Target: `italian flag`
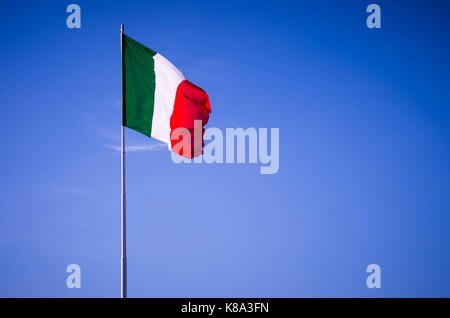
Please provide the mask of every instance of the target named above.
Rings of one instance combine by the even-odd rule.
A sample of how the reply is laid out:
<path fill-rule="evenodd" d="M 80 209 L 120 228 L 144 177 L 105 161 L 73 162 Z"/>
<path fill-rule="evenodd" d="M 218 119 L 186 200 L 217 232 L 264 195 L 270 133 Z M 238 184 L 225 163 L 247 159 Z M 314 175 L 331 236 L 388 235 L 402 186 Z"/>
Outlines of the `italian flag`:
<path fill-rule="evenodd" d="M 211 108 L 208 95 L 205 91 L 188 81 L 176 67 L 163 56 L 139 43 L 122 33 L 122 90 L 123 94 L 122 125 L 142 133 L 147 136 L 166 143 L 169 149 L 188 158 L 192 158 L 202 154 L 204 126 L 208 121 Z"/>

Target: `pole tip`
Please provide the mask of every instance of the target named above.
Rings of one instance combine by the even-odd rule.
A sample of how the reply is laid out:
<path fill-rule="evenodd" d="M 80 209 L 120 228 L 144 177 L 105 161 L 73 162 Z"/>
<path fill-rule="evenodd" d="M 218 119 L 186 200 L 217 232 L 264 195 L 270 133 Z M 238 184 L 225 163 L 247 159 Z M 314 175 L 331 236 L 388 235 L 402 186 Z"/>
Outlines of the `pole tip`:
<path fill-rule="evenodd" d="M 123 35 L 124 31 L 124 26 L 122 23 L 121 25 L 120 31 Z"/>

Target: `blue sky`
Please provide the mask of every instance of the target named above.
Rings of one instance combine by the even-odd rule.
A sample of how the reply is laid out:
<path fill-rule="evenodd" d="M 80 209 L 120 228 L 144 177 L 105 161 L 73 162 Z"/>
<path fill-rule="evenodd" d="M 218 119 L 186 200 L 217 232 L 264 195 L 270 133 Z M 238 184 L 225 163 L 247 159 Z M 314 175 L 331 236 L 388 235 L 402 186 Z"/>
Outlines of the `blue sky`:
<path fill-rule="evenodd" d="M 122 22 L 127 34 L 171 60 L 188 79 L 208 91 L 213 110 L 207 127 L 280 128 L 280 169 L 276 175 L 261 175 L 257 164 L 174 165 L 168 152 L 153 141 L 128 129 L 127 136 L 132 144 L 146 149 L 127 154 L 129 297 L 450 297 L 450 234 L 449 157 L 450 89 L 448 1 L 375 1 L 381 8 L 382 29 L 372 30 L 365 26 L 367 1 L 77 1 L 82 10 L 81 30 L 66 28 L 66 1 L 1 1 L 0 6 L 1 48 L 0 52 L 2 125 L 0 221 L 0 297 L 120 297 L 120 155 L 114 149 L 120 142 L 121 81 L 119 29 Z M 382 289 L 367 289 L 365 267 L 373 262 L 382 266 Z M 65 285 L 67 264 L 79 263 L 82 273 L 82 289 L 68 289 Z"/>

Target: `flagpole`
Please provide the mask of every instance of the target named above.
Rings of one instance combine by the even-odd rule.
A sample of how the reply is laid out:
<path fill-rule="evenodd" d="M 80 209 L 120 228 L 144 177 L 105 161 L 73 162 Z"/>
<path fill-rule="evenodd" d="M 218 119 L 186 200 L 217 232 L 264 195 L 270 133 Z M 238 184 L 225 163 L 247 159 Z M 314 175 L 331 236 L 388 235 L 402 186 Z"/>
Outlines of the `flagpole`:
<path fill-rule="evenodd" d="M 122 119 L 121 134 L 121 298 L 127 298 L 127 268 L 126 245 L 126 202 L 125 179 L 125 138 L 124 123 Z M 124 110 L 124 84 L 124 58 L 123 60 L 124 52 L 123 53 L 124 46 L 123 38 L 124 30 L 124 26 L 125 25 L 121 24 L 121 44 L 122 66 L 122 113 Z M 122 114 L 123 119 L 124 114 Z"/>

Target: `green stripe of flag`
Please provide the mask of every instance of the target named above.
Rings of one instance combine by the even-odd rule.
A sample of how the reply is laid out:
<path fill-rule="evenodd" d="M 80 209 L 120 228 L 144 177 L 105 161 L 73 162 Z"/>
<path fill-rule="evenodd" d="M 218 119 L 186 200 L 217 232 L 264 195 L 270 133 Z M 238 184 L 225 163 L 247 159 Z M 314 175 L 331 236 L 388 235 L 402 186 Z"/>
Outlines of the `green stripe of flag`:
<path fill-rule="evenodd" d="M 153 57 L 157 53 L 125 35 L 122 33 L 122 52 L 123 92 L 124 96 L 123 100 L 122 119 L 123 125 L 151 137 L 152 120 L 154 108 L 155 90 L 155 78 L 154 61 Z"/>

